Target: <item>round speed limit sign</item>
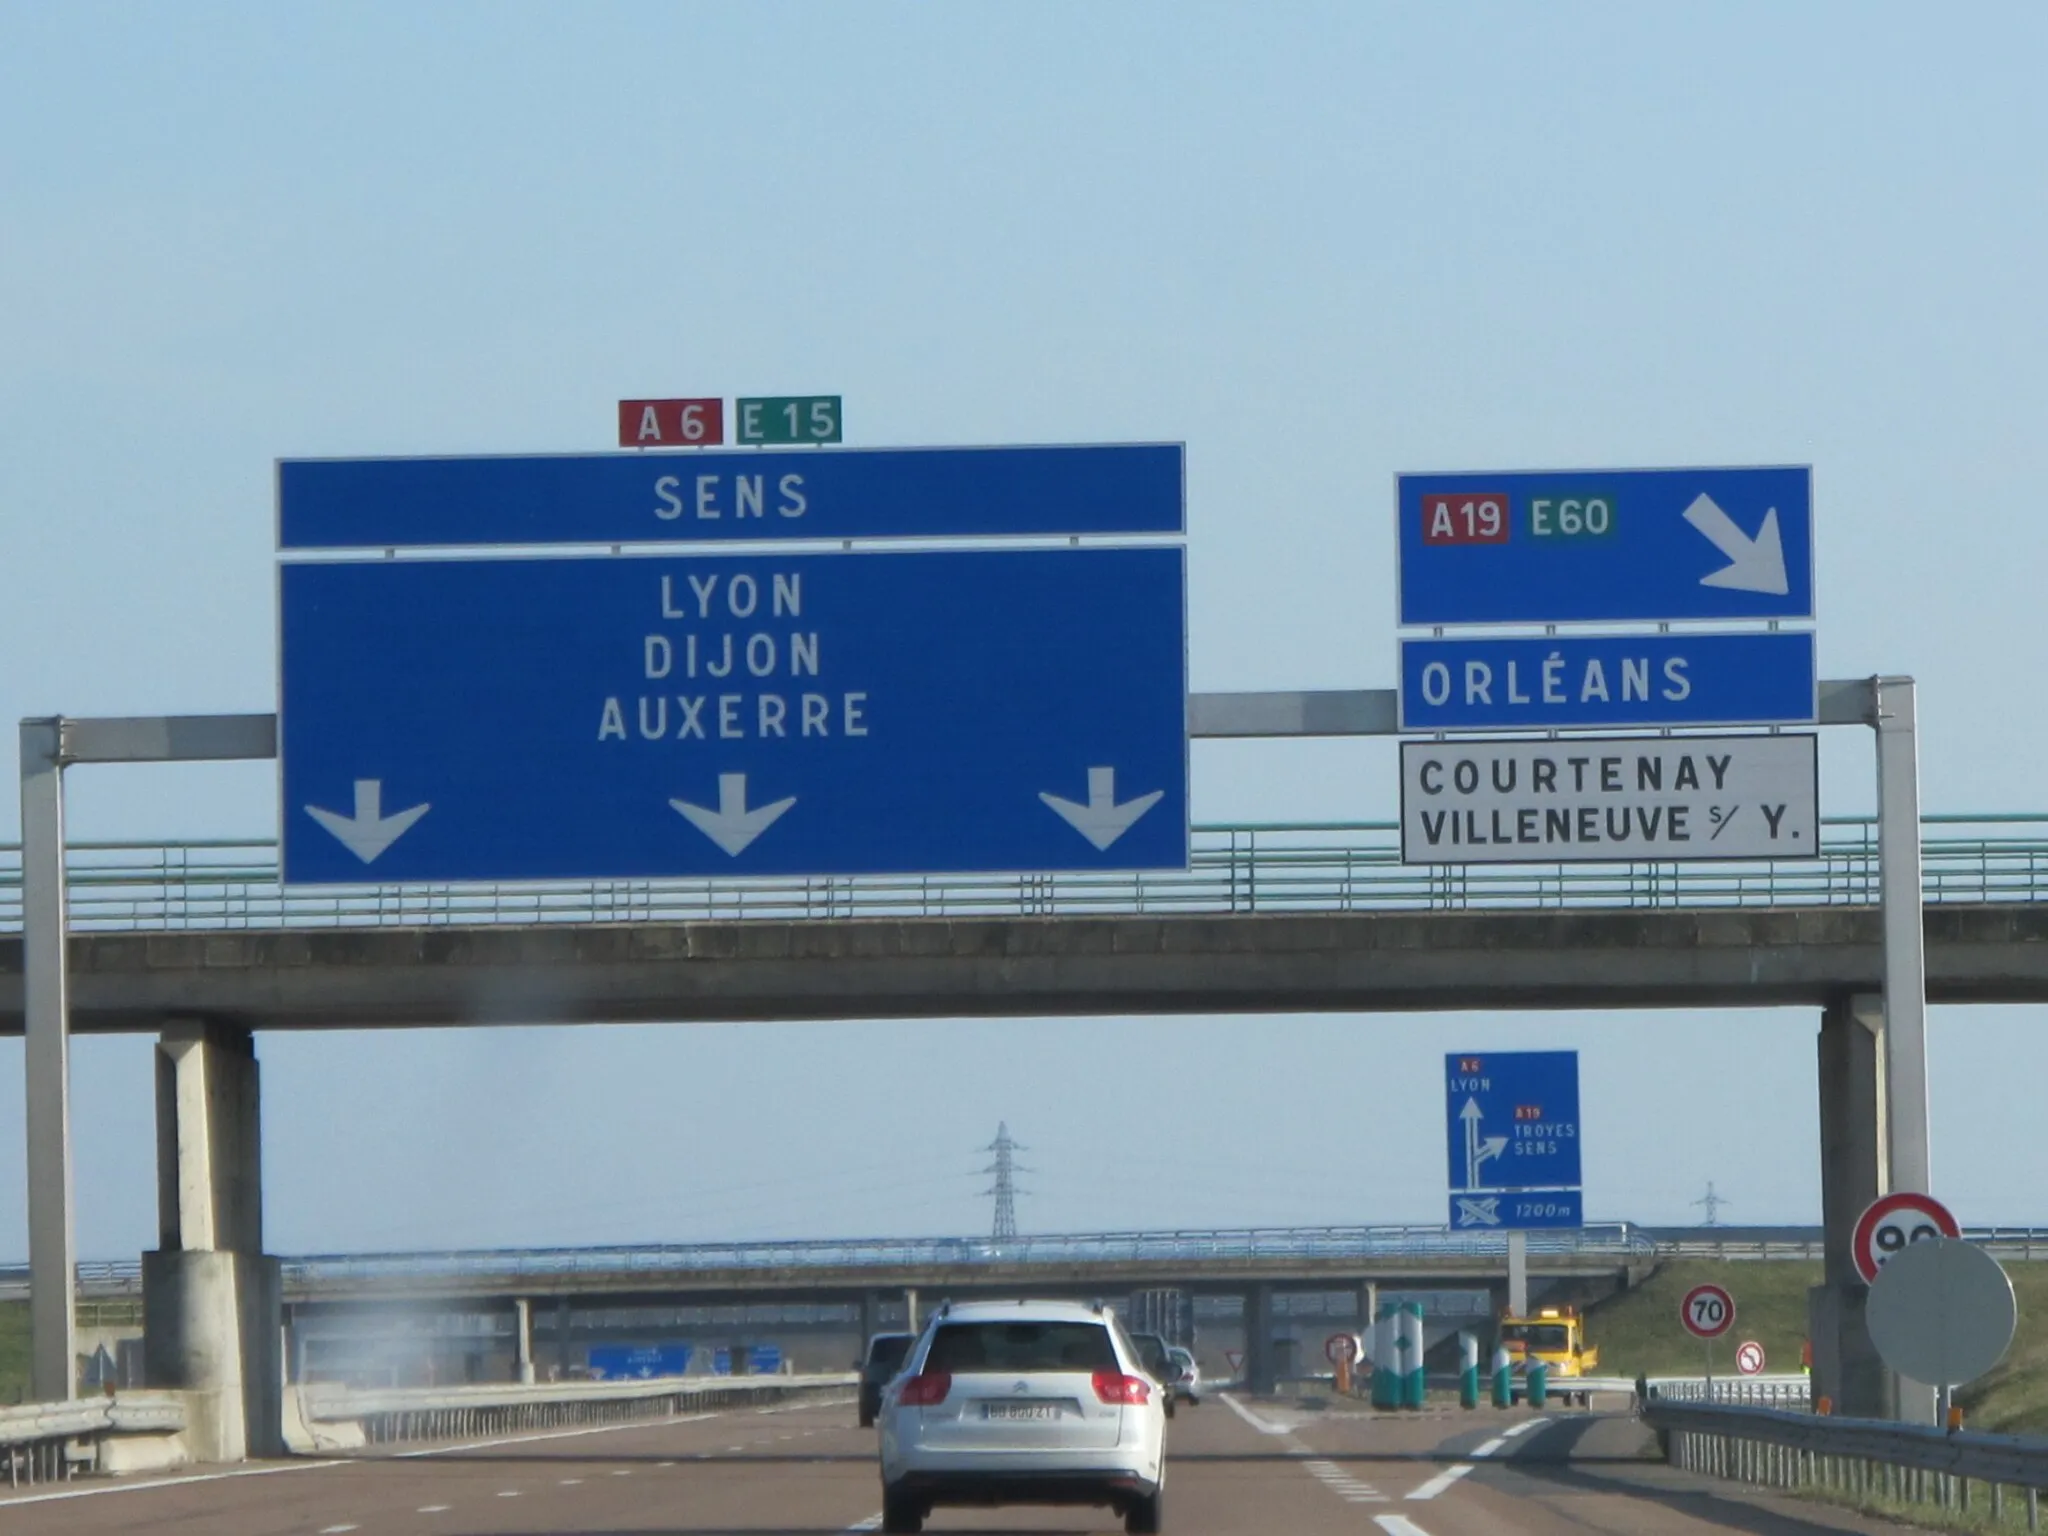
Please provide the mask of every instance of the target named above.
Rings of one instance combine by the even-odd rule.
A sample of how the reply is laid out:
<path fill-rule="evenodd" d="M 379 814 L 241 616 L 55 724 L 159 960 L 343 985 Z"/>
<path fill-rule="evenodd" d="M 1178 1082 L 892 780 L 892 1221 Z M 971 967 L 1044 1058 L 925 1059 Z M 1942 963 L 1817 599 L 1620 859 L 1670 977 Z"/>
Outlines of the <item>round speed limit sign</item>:
<path fill-rule="evenodd" d="M 1857 1223 L 1852 1240 L 1852 1258 L 1865 1283 L 1874 1283 L 1884 1263 L 1910 1243 L 1939 1237 L 1960 1238 L 1960 1227 L 1951 1213 L 1930 1195 L 1901 1191 L 1881 1198 L 1864 1210 Z"/>
<path fill-rule="evenodd" d="M 1731 1294 L 1716 1284 L 1703 1284 L 1695 1287 L 1686 1294 L 1681 1305 L 1681 1320 L 1686 1329 L 1694 1335 L 1703 1339 L 1713 1339 L 1725 1334 L 1734 1324 L 1736 1311 Z"/>

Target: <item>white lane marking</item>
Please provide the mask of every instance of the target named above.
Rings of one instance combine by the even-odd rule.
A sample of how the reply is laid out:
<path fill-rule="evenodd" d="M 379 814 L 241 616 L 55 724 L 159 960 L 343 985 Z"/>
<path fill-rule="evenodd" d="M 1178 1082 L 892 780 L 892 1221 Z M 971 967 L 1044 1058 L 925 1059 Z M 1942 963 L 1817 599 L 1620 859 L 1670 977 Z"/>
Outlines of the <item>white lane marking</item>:
<path fill-rule="evenodd" d="M 1435 1498 L 1474 1469 L 1469 1463 L 1460 1463 L 1447 1468 L 1421 1485 L 1405 1497 L 1412 1501 L 1429 1500 Z"/>
<path fill-rule="evenodd" d="M 1506 1444 L 1506 1436 L 1500 1436 L 1485 1442 L 1468 1453 L 1472 1458 L 1479 1459 L 1489 1457 Z"/>
<path fill-rule="evenodd" d="M 583 1483 L 584 1479 L 579 1477 L 560 1479 L 560 1486 L 575 1486 Z"/>
<path fill-rule="evenodd" d="M 656 1463 L 658 1469 L 672 1468 L 677 1464 L 671 1460 L 666 1460 Z"/>
<path fill-rule="evenodd" d="M 613 1469 L 610 1474 L 615 1477 L 628 1477 L 632 1475 L 631 1471 L 626 1469 Z"/>
<path fill-rule="evenodd" d="M 1522 1422 L 1509 1428 L 1504 1431 L 1503 1438 L 1512 1438 L 1533 1430 L 1547 1422 L 1547 1418 L 1539 1416 Z"/>
<path fill-rule="evenodd" d="M 499 1498 L 504 1499 L 516 1498 L 521 1496 L 519 1490 L 501 1490 L 495 1495 Z"/>
<path fill-rule="evenodd" d="M 1375 1523 L 1390 1536 L 1428 1536 L 1428 1533 L 1405 1517 L 1397 1514 L 1375 1516 Z"/>
<path fill-rule="evenodd" d="M 115 1494 L 143 1492 L 166 1488 L 208 1483 L 228 1479 L 327 1469 L 351 1464 L 343 1461 L 330 1460 L 275 1466 L 266 1466 L 162 1479 L 149 1482 L 86 1488 L 0 1498 L 0 1509 L 24 1505 Z"/>
<path fill-rule="evenodd" d="M 1269 1436 L 1280 1436 L 1290 1432 L 1286 1426 L 1278 1425 L 1261 1417 L 1245 1407 L 1229 1394 L 1218 1394 L 1221 1400 L 1239 1417 L 1257 1432 Z"/>
<path fill-rule="evenodd" d="M 452 1508 L 448 1504 L 432 1504 L 419 1507 L 416 1512 L 422 1514 L 433 1514 L 447 1512 Z"/>
<path fill-rule="evenodd" d="M 351 1523 L 342 1523 L 320 1529 L 319 1536 L 346 1536 L 346 1533 L 357 1531 L 358 1525 Z"/>
<path fill-rule="evenodd" d="M 388 1459 L 422 1459 L 508 1445 L 646 1429 L 700 1422 L 717 1417 L 715 1412 L 664 1418 L 502 1437 L 426 1449 L 396 1453 Z"/>
<path fill-rule="evenodd" d="M 876 1513 L 845 1528 L 839 1536 L 854 1536 L 858 1533 L 868 1532 L 877 1529 L 882 1523 L 882 1514 Z"/>

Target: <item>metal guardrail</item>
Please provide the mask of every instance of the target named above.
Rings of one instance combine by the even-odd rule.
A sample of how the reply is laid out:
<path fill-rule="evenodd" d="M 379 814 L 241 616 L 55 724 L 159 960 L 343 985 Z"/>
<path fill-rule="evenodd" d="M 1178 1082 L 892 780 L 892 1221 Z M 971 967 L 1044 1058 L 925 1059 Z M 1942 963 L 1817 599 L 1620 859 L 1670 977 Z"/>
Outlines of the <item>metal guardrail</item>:
<path fill-rule="evenodd" d="M 1877 830 L 1872 818 L 1836 817 L 1825 822 L 1819 859 L 1733 863 L 1482 866 L 1440 869 L 1402 864 L 1397 823 L 1198 824 L 1189 870 L 1158 872 L 380 885 L 284 889 L 274 841 L 82 842 L 69 845 L 70 911 L 74 930 L 104 932 L 721 920 L 1403 911 L 1869 906 L 1878 901 Z M 1923 885 L 1929 904 L 2048 901 L 2048 815 L 2027 813 L 1923 817 Z M 0 845 L 0 931 L 19 931 L 21 917 L 19 844 Z"/>
<path fill-rule="evenodd" d="M 374 1445 L 642 1421 L 735 1407 L 841 1396 L 857 1385 L 857 1375 L 845 1373 L 754 1378 L 675 1377 L 636 1381 L 397 1389 L 300 1388 L 302 1411 L 309 1424 L 359 1423 L 367 1442 Z"/>
<path fill-rule="evenodd" d="M 0 1462 L 5 1462 L 8 1487 L 67 1479 L 97 1468 L 99 1445 L 108 1435 L 120 1433 L 177 1433 L 186 1427 L 185 1405 L 178 1398 L 145 1394 L 124 1394 L 113 1397 L 0 1408 Z"/>
<path fill-rule="evenodd" d="M 1852 1501 L 1934 1505 L 1946 1511 L 1972 1512 L 1977 1493 L 1994 1519 L 2003 1519 L 2009 1490 L 2024 1500 L 2028 1531 L 2039 1531 L 2040 1490 L 2048 1487 L 2048 1440 L 1979 1434 L 1868 1420 L 1843 1419 L 1770 1409 L 1679 1404 L 1652 1396 L 1642 1407 L 1642 1420 L 1657 1432 L 1671 1463 L 1685 1469 L 1763 1486 L 1810 1489 Z"/>
<path fill-rule="evenodd" d="M 1768 1407 L 1808 1413 L 1811 1405 L 1811 1379 L 1804 1373 L 1784 1372 L 1753 1376 L 1681 1377 L 1647 1378 L 1648 1392 L 1661 1402 L 1706 1406 Z M 1638 1382 L 1623 1382 L 1618 1390 L 1636 1392 Z"/>

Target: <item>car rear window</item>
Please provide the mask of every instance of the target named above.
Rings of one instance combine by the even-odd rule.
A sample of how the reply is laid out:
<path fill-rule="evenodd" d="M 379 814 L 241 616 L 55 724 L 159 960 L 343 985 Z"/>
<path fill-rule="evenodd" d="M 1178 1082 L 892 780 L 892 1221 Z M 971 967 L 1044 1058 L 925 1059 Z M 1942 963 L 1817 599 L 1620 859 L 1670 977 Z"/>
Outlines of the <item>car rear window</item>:
<path fill-rule="evenodd" d="M 1119 1364 L 1106 1326 L 1091 1323 L 1018 1321 L 945 1324 L 939 1327 L 925 1361 L 925 1370 L 951 1373 L 1115 1370 Z"/>
<path fill-rule="evenodd" d="M 867 1365 L 872 1370 L 893 1369 L 903 1361 L 915 1339 L 910 1334 L 891 1337 L 877 1338 L 871 1342 Z"/>

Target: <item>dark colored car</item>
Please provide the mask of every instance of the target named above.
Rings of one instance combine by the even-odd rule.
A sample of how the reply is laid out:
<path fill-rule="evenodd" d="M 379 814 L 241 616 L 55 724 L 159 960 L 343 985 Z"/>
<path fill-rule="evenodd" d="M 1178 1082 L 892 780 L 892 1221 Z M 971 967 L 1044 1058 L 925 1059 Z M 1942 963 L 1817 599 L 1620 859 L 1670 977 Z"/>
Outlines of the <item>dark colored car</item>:
<path fill-rule="evenodd" d="M 883 1386 L 895 1376 L 917 1336 L 909 1333 L 879 1333 L 870 1338 L 864 1359 L 855 1365 L 861 1375 L 858 1390 L 858 1424 L 864 1428 L 872 1426 L 879 1411 Z"/>

